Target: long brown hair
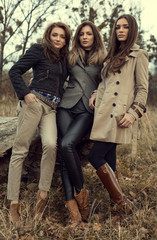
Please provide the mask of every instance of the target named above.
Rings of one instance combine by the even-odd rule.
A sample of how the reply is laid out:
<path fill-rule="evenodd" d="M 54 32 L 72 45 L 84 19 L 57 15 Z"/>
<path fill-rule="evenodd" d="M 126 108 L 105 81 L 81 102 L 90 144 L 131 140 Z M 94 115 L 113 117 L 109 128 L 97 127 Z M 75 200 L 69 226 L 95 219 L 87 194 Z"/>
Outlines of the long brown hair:
<path fill-rule="evenodd" d="M 111 73 L 111 72 L 115 74 L 125 63 L 125 58 L 130 52 L 131 47 L 133 46 L 136 41 L 138 34 L 138 26 L 136 21 L 134 17 L 128 14 L 123 14 L 117 19 L 114 25 L 112 32 L 110 44 L 110 48 L 108 53 L 104 61 L 105 63 L 108 59 L 109 61 L 108 68 L 108 72 L 107 74 Z M 129 26 L 129 30 L 127 39 L 123 48 L 120 48 L 120 43 L 117 38 L 116 34 L 116 30 L 117 20 L 124 18 L 127 20 Z"/>
<path fill-rule="evenodd" d="M 57 62 L 58 62 L 60 58 L 63 58 L 65 61 L 65 56 L 68 54 L 69 50 L 69 45 L 71 34 L 70 28 L 65 24 L 61 22 L 55 22 L 51 24 L 50 24 L 45 31 L 43 37 L 42 41 L 42 45 L 44 49 L 44 53 L 52 63 Z M 53 46 L 51 42 L 50 37 L 51 31 L 56 27 L 62 28 L 65 32 L 65 39 L 66 43 L 63 48 L 59 51 Z"/>
<path fill-rule="evenodd" d="M 90 26 L 93 32 L 94 38 L 94 42 L 87 61 L 89 65 L 101 65 L 106 55 L 106 50 L 102 40 L 101 36 L 97 27 L 90 21 L 83 21 L 78 27 L 75 33 L 72 43 L 72 49 L 70 52 L 68 58 L 70 67 L 75 65 L 79 55 L 83 63 L 84 62 L 85 56 L 85 51 L 82 47 L 79 40 L 80 34 L 81 29 L 85 26 Z"/>

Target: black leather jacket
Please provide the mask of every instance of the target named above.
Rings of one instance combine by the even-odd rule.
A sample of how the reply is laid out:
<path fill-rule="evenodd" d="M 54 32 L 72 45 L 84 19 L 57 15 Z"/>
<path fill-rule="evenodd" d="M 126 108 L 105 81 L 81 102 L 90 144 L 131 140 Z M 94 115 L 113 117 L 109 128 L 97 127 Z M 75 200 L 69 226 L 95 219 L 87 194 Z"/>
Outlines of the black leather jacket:
<path fill-rule="evenodd" d="M 25 55 L 17 62 L 16 62 L 10 70 L 9 73 L 10 78 L 17 95 L 20 100 L 24 99 L 24 96 L 29 93 L 31 89 L 47 92 L 59 97 L 62 97 L 64 91 L 63 89 L 63 85 L 67 77 L 67 69 L 63 61 L 61 60 L 58 62 L 53 64 L 49 60 L 44 54 L 43 51 L 43 47 L 39 44 L 34 44 L 27 50 Z M 26 85 L 21 75 L 23 74 L 30 69 L 31 67 L 33 70 L 33 78 L 32 82 L 29 87 L 27 86 Z"/>

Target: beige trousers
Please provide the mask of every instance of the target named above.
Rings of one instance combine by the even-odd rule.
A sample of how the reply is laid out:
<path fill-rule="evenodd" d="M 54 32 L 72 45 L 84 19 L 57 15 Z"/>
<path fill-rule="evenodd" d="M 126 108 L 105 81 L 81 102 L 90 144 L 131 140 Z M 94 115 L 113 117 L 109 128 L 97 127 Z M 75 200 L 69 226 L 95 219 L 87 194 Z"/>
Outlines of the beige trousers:
<path fill-rule="evenodd" d="M 40 170 L 40 174 L 39 189 L 45 191 L 49 191 L 51 184 L 56 158 L 57 133 L 56 120 L 56 111 L 51 108 L 41 101 L 39 99 L 38 102 L 33 101 L 31 104 L 27 105 L 24 101 L 20 101 L 17 108 L 18 116 L 18 121 L 16 137 L 13 146 L 12 151 L 12 155 L 10 160 L 8 177 L 8 181 L 7 198 L 10 200 L 18 200 L 19 196 L 21 177 L 23 162 L 27 156 L 32 139 L 38 127 L 41 138 L 42 146 L 42 154 Z"/>

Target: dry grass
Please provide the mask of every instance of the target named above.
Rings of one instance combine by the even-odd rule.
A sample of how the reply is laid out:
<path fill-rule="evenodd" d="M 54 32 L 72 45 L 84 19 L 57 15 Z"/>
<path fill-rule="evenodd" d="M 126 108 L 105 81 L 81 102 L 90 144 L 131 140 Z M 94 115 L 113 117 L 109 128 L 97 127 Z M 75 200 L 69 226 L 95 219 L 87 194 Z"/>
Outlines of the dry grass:
<path fill-rule="evenodd" d="M 18 100 L 14 98 L 10 98 L 6 101 L 7 100 L 0 100 L 0 116 L 3 117 L 12 117 L 16 116 L 17 101 Z"/>
<path fill-rule="evenodd" d="M 156 207 L 157 179 L 157 165 L 156 161 L 157 157 L 157 108 L 150 108 L 142 120 L 142 126 L 141 139 L 138 143 L 138 149 L 136 158 L 132 161 L 131 154 L 131 146 L 118 146 L 118 156 L 117 165 L 119 173 L 119 181 L 122 188 L 125 193 L 136 205 L 137 209 L 132 215 L 126 216 L 117 206 L 111 207 L 108 193 L 103 187 L 98 178 L 94 170 L 87 161 L 87 155 L 83 160 L 83 169 L 85 178 L 85 182 L 88 188 L 91 192 L 91 199 L 96 201 L 93 214 L 89 223 L 85 223 L 77 227 L 73 228 L 67 227 L 67 213 L 64 204 L 64 196 L 61 183 L 59 166 L 57 166 L 55 171 L 45 213 L 42 221 L 38 222 L 33 222 L 33 212 L 35 201 L 35 193 L 37 190 L 38 179 L 31 175 L 29 179 L 22 179 L 21 191 L 20 212 L 23 226 L 15 227 L 10 221 L 8 213 L 9 204 L 6 198 L 6 193 L 7 179 L 4 179 L 0 186 L 0 240 L 11 240 L 15 239 L 24 240 L 46 240 L 50 239 L 75 240 L 86 240 L 90 239 L 103 240 L 153 240 L 157 239 L 157 211 Z M 10 111 L 12 117 L 13 112 Z M 9 109 L 7 113 L 9 116 Z"/>

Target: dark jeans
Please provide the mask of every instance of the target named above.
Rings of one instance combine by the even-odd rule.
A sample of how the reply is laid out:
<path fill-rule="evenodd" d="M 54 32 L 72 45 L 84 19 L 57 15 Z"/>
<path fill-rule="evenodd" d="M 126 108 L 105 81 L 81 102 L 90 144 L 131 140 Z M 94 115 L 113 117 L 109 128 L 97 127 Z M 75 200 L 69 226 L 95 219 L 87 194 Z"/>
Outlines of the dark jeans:
<path fill-rule="evenodd" d="M 94 144 L 93 148 L 92 148 L 90 153 L 89 156 L 89 160 L 92 165 L 96 170 L 107 162 L 109 164 L 113 171 L 116 171 L 116 143 L 105 142 L 95 141 Z"/>
<path fill-rule="evenodd" d="M 59 133 L 61 139 L 60 143 L 61 151 L 61 173 L 63 185 L 64 188 L 66 201 L 70 200 L 74 198 L 74 187 L 77 193 L 83 188 L 83 186 L 84 182 L 81 165 L 80 159 L 76 150 L 76 145 L 78 144 L 82 137 L 84 137 L 89 130 L 91 130 L 92 125 L 93 121 L 93 115 L 86 111 L 87 112 L 78 113 L 74 113 L 70 110 L 69 109 L 59 108 L 57 114 L 57 122 Z"/>

